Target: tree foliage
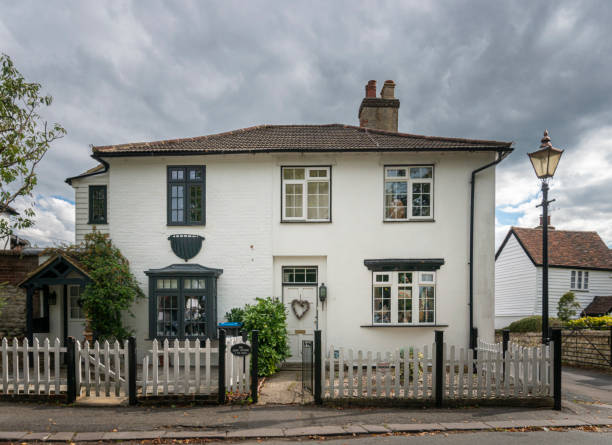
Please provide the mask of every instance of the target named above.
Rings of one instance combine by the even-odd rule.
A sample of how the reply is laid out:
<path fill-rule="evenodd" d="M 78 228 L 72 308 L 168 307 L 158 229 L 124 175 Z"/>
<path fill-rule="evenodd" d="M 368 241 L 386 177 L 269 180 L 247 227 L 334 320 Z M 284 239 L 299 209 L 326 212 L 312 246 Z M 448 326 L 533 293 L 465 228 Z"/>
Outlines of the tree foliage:
<path fill-rule="evenodd" d="M 135 276 L 131 273 L 128 261 L 113 244 L 109 237 L 95 229 L 86 235 L 83 244 L 64 249 L 65 253 L 74 258 L 86 268 L 92 280 L 86 287 L 81 297 L 83 308 L 88 320 L 90 329 L 100 340 L 113 339 L 123 340 L 133 333 L 123 325 L 122 313 L 126 312 L 131 315 L 131 306 L 139 298 L 144 298 L 144 294 L 139 286 Z"/>
<path fill-rule="evenodd" d="M 65 129 L 58 124 L 49 125 L 39 114 L 40 108 L 50 106 L 52 102 L 52 96 L 41 94 L 41 84 L 26 82 L 8 55 L 2 54 L 0 58 L 1 69 L 0 74 L 0 212 L 5 212 L 10 205 L 19 197 L 31 196 L 32 191 L 37 182 L 36 168 L 54 140 L 62 137 L 65 133 Z M 34 209 L 29 207 L 10 222 L 6 219 L 0 220 L 0 236 L 7 236 L 16 228 L 30 227 L 33 223 Z"/>
<path fill-rule="evenodd" d="M 559 319 L 563 322 L 567 322 L 576 316 L 580 308 L 580 304 L 575 300 L 575 294 L 572 292 L 567 292 L 559 299 L 557 307 L 557 314 Z"/>

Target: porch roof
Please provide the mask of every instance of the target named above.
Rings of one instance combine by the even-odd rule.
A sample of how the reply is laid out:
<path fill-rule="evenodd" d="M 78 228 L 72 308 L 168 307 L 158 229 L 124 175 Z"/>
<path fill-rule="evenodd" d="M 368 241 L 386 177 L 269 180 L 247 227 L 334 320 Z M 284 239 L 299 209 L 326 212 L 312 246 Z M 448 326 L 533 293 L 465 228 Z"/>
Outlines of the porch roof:
<path fill-rule="evenodd" d="M 151 276 L 151 275 L 156 276 L 162 275 L 173 276 L 213 276 L 218 277 L 223 273 L 223 269 L 218 269 L 206 267 L 198 264 L 173 264 L 166 267 L 158 269 L 150 269 L 144 272 L 146 275 Z"/>
<path fill-rule="evenodd" d="M 25 288 L 30 287 L 40 287 L 46 284 L 69 284 L 81 280 L 89 281 L 92 279 L 84 266 L 74 259 L 64 254 L 57 253 L 28 274 L 25 277 L 17 286 Z M 81 278 L 67 278 L 72 271 L 81 276 Z"/>

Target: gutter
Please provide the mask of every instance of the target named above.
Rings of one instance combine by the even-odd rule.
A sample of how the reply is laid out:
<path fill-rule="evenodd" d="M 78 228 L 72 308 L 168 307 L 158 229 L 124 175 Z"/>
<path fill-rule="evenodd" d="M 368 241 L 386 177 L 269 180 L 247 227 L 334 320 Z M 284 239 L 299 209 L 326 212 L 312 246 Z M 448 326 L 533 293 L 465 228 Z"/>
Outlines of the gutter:
<path fill-rule="evenodd" d="M 78 179 L 91 176 L 102 174 L 107 172 L 109 168 L 109 164 L 98 155 L 96 154 L 92 154 L 91 157 L 95 160 L 102 164 L 104 168 L 101 170 L 89 173 L 82 174 L 77 176 L 67 178 L 65 181 L 67 184 L 72 185 L 72 181 L 75 179 Z"/>
<path fill-rule="evenodd" d="M 476 349 L 477 339 L 477 331 L 474 327 L 473 294 L 473 268 L 474 246 L 474 228 L 475 186 L 476 174 L 488 168 L 496 165 L 508 156 L 513 150 L 511 147 L 510 149 L 498 151 L 497 159 L 474 170 L 471 174 L 470 207 L 470 226 L 469 249 L 469 347 L 472 349 Z"/>

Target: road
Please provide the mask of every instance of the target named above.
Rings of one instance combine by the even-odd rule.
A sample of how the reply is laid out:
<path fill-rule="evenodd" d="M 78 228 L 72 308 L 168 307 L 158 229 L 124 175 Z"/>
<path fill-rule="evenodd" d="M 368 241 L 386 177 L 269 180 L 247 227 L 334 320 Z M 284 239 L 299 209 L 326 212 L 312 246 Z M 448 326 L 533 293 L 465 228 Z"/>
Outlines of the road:
<path fill-rule="evenodd" d="M 562 375 L 562 390 L 564 399 L 571 401 L 593 403 L 600 405 L 608 405 L 612 409 L 612 373 L 607 373 L 585 369 L 577 368 L 564 367 Z"/>

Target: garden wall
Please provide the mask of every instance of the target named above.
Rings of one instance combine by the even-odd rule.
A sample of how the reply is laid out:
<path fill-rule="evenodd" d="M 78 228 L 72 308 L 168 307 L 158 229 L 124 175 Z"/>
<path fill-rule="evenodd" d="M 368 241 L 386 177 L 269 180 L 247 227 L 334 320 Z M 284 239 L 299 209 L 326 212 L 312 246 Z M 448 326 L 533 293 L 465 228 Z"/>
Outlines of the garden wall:
<path fill-rule="evenodd" d="M 611 347 L 610 345 L 612 332 L 608 330 L 562 330 L 562 361 L 564 365 L 586 367 L 588 367 L 612 371 L 611 360 Z M 523 346 L 537 346 L 541 341 L 541 333 L 510 333 L 510 340 Z M 502 337 L 501 332 L 496 332 L 496 342 L 502 342 Z"/>
<path fill-rule="evenodd" d="M 0 290 L 0 299 L 4 299 L 4 305 L 0 312 L 0 339 L 4 337 L 20 337 L 25 334 L 26 326 L 26 295 L 25 290 L 16 286 L 27 274 L 38 266 L 38 255 L 25 255 L 17 251 L 0 250 Z"/>

